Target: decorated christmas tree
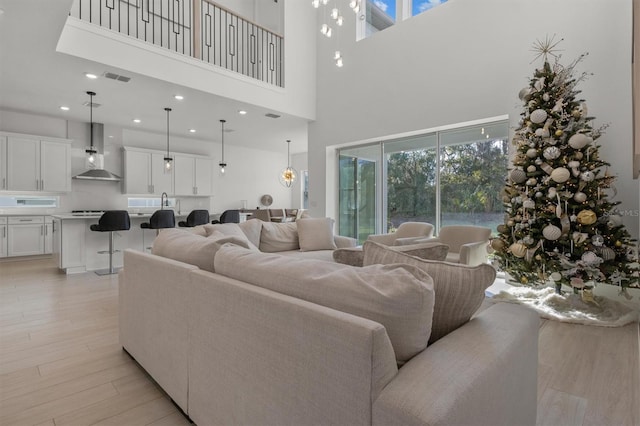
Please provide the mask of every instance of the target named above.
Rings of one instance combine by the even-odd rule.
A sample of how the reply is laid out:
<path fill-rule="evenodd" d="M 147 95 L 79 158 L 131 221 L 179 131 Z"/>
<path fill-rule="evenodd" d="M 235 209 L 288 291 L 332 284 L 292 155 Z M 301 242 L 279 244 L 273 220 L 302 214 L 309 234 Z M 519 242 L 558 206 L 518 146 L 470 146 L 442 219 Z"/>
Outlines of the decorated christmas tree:
<path fill-rule="evenodd" d="M 574 75 L 576 66 L 585 58 L 585 53 L 567 66 L 560 65 L 560 57 L 554 54 L 555 42 L 548 38 L 535 44 L 534 49 L 543 61 L 542 67 L 535 70 L 528 86 L 520 90 L 519 97 L 524 104 L 521 120 L 512 141 L 517 150 L 504 189 L 505 223 L 498 226 L 499 236 L 491 241 L 500 267 L 521 284 L 540 285 L 553 281 L 559 294 L 563 283 L 582 293 L 583 300 L 592 301 L 591 292 L 594 285 L 604 283 L 620 286 L 622 294 L 629 297 L 626 288 L 638 286 L 638 264 L 633 243 L 616 208 L 619 203 L 609 199 L 615 195 L 614 180 L 608 169 L 610 165 L 600 157 L 599 140 L 607 126 L 594 128 L 584 100 L 578 98 L 580 91 L 575 88 L 588 74 Z M 549 63 L 548 56 L 555 57 L 554 64 Z"/>

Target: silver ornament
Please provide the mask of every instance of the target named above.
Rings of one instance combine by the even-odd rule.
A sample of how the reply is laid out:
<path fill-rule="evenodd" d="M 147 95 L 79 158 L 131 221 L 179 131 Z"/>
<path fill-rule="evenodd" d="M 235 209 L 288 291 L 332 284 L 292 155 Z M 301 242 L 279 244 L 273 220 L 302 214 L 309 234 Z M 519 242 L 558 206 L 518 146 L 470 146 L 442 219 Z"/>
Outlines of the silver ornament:
<path fill-rule="evenodd" d="M 538 183 L 536 178 L 532 178 L 534 177 L 530 178 L 526 181 L 526 185 L 529 186 L 534 186 Z"/>
<path fill-rule="evenodd" d="M 570 173 L 569 170 L 563 167 L 559 167 L 559 168 L 554 169 L 551 174 L 551 179 L 558 183 L 563 183 L 567 181 L 570 177 Z"/>
<path fill-rule="evenodd" d="M 568 143 L 572 148 L 576 149 L 580 149 L 588 145 L 593 142 L 593 139 L 586 135 L 581 133 L 577 133 L 572 136 L 571 137 L 568 142 Z"/>
<path fill-rule="evenodd" d="M 582 203 L 582 202 L 586 201 L 587 197 L 587 196 L 585 193 L 581 192 L 576 192 L 573 197 L 575 201 Z"/>
<path fill-rule="evenodd" d="M 589 171 L 585 171 L 580 174 L 580 178 L 584 181 L 586 182 L 590 182 L 594 180 L 595 179 L 595 175 L 593 172 Z"/>
<path fill-rule="evenodd" d="M 527 172 L 531 172 L 529 173 L 535 172 L 537 168 L 533 165 L 529 165 L 527 168 Z"/>
<path fill-rule="evenodd" d="M 604 243 L 604 238 L 602 235 L 596 234 L 591 237 L 593 245 L 598 247 L 603 245 Z"/>
<path fill-rule="evenodd" d="M 538 156 L 538 152 L 535 148 L 531 148 L 527 150 L 526 155 L 527 157 L 531 158 L 535 158 Z"/>
<path fill-rule="evenodd" d="M 531 113 L 530 118 L 531 122 L 538 124 L 544 123 L 547 118 L 547 113 L 545 110 L 541 109 L 536 109 Z"/>
<path fill-rule="evenodd" d="M 527 178 L 526 173 L 521 169 L 513 169 L 510 174 L 510 177 L 512 181 L 516 183 L 520 183 L 524 182 Z"/>
<path fill-rule="evenodd" d="M 542 97 L 545 102 L 548 102 L 550 99 L 550 95 L 548 93 L 544 93 Z"/>
<path fill-rule="evenodd" d="M 604 261 L 611 261 L 611 260 L 615 259 L 616 255 L 614 250 L 608 247 L 602 247 L 599 249 L 600 255 Z"/>
<path fill-rule="evenodd" d="M 562 233 L 561 229 L 554 225 L 548 225 L 543 228 L 542 232 L 544 237 L 548 240 L 553 241 L 559 239 L 562 234 Z"/>
<path fill-rule="evenodd" d="M 547 147 L 543 152 L 543 156 L 548 160 L 552 160 L 558 158 L 561 154 L 561 150 L 557 147 L 553 146 L 551 147 Z"/>

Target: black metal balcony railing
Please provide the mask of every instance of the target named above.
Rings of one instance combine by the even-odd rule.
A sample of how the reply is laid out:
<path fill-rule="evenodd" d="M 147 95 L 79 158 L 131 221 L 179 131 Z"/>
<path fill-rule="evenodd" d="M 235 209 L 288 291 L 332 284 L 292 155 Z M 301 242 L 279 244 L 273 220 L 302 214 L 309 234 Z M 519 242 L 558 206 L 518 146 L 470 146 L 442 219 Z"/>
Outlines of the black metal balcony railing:
<path fill-rule="evenodd" d="M 280 87 L 284 87 L 283 72 L 283 37 L 235 14 L 228 10 L 208 0 L 75 0 L 70 15 L 89 22 L 173 51 L 199 59 L 209 63 Z"/>

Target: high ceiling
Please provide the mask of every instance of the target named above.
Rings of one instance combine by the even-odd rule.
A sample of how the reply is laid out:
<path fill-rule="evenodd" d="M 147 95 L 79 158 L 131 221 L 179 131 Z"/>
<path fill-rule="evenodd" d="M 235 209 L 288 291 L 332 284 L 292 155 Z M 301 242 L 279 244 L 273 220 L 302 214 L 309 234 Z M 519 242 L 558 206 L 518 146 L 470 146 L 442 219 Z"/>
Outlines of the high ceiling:
<path fill-rule="evenodd" d="M 225 136 L 225 143 L 273 151 L 286 151 L 285 140 L 291 139 L 291 153 L 307 152 L 307 120 L 232 100 L 76 57 L 56 52 L 56 45 L 72 4 L 74 0 L 0 0 L 0 108 L 83 122 L 89 122 L 89 109 L 81 104 L 89 101 L 88 90 L 97 92 L 93 102 L 102 105 L 94 110 L 94 121 L 147 132 L 162 133 L 166 131 L 166 118 L 165 107 L 171 107 L 171 136 L 202 141 L 220 142 L 220 119 L 227 119 L 226 129 L 234 131 Z M 85 72 L 101 76 L 106 71 L 131 77 L 131 82 L 125 83 L 101 77 L 92 81 L 86 78 Z M 264 117 L 266 113 L 276 113 L 282 116 L 276 119 Z M 173 98 L 177 93 L 185 97 L 180 101 Z M 69 106 L 70 111 L 61 111 L 61 105 Z M 239 110 L 247 110 L 247 115 L 238 115 Z M 133 123 L 134 117 L 142 121 L 138 124 Z M 195 129 L 196 133 L 190 133 L 188 129 Z"/>

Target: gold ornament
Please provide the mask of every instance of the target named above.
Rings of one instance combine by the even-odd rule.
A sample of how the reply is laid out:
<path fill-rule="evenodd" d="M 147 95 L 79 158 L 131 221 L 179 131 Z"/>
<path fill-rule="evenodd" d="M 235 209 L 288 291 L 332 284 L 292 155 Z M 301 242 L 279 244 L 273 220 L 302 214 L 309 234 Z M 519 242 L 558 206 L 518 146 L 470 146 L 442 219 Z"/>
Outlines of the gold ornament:
<path fill-rule="evenodd" d="M 557 131 L 556 129 L 555 136 L 559 137 L 563 135 L 563 131 L 562 129 L 558 129 Z"/>
<path fill-rule="evenodd" d="M 497 226 L 497 231 L 504 234 L 504 233 L 508 232 L 507 226 L 503 224 L 501 224 Z"/>
<path fill-rule="evenodd" d="M 499 251 L 503 251 L 506 245 L 506 242 L 503 240 L 499 238 L 496 238 L 491 241 L 491 246 L 494 250 Z"/>
<path fill-rule="evenodd" d="M 522 276 L 520 280 L 522 284 L 527 284 L 528 282 L 528 278 L 526 276 Z"/>
<path fill-rule="evenodd" d="M 622 242 L 618 240 L 615 242 L 615 246 L 617 247 L 621 247 L 622 246 Z"/>
<path fill-rule="evenodd" d="M 522 258 L 525 256 L 527 249 L 525 248 L 527 247 L 520 243 L 513 243 L 509 248 L 509 250 L 515 257 Z"/>
<path fill-rule="evenodd" d="M 597 221 L 597 217 L 595 213 L 591 210 L 583 210 L 578 213 L 577 217 L 577 221 L 581 224 L 585 225 L 589 225 L 593 224 Z"/>
<path fill-rule="evenodd" d="M 583 302 L 593 304 L 597 306 L 599 306 L 599 304 L 595 301 L 592 289 L 590 288 L 583 288 L 581 297 Z"/>

